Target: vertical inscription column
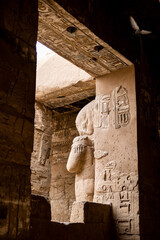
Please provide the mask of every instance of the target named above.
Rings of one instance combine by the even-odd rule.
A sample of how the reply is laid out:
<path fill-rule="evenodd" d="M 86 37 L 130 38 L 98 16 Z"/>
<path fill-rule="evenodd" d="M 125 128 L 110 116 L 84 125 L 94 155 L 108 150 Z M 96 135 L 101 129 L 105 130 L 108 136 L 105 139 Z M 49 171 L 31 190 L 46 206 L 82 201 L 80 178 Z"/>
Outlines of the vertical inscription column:
<path fill-rule="evenodd" d="M 139 218 L 138 211 L 139 209 L 138 174 L 137 143 L 136 106 L 135 86 L 134 67 L 132 66 L 117 71 L 96 79 L 96 97 L 94 111 L 95 153 L 94 151 L 95 163 L 95 182 L 94 201 L 97 202 L 112 205 L 114 219 L 120 239 L 139 239 Z"/>

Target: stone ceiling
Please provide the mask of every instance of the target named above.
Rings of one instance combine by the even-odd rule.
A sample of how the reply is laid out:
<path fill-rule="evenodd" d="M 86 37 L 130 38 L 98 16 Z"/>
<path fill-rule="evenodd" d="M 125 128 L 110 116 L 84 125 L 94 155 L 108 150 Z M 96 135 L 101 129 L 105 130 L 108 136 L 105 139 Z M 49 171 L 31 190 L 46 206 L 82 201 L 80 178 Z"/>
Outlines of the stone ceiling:
<path fill-rule="evenodd" d="M 87 98 L 89 102 L 93 97 L 95 95 L 95 79 L 87 73 L 73 64 L 57 54 L 51 53 L 49 58 L 37 69 L 36 80 L 36 100 L 42 103 L 51 109 L 56 109 L 57 112 L 61 113 L 64 105 L 63 112 L 74 111 L 79 111 L 80 107 L 86 103 Z M 39 63 L 42 61 L 40 60 L 37 62 Z"/>
<path fill-rule="evenodd" d="M 87 27 L 82 24 L 67 12 L 59 5 L 55 1 L 51 0 L 39 0 L 39 19 L 38 40 L 45 45 L 63 57 L 87 72 L 91 75 L 95 77 L 104 75 L 125 67 L 132 64 L 132 63 L 123 56 L 116 51 L 90 31 Z"/>

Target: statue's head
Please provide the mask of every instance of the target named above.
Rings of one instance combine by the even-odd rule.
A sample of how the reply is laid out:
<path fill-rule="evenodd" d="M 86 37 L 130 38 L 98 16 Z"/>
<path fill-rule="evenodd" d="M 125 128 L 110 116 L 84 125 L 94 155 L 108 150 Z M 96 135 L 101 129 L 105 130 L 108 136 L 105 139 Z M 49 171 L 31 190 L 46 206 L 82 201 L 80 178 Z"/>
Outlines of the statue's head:
<path fill-rule="evenodd" d="M 81 110 L 78 114 L 76 120 L 76 126 L 78 131 L 80 135 L 80 136 L 85 135 L 93 135 L 94 132 L 93 121 L 94 106 L 95 100 L 93 100 L 84 107 Z"/>

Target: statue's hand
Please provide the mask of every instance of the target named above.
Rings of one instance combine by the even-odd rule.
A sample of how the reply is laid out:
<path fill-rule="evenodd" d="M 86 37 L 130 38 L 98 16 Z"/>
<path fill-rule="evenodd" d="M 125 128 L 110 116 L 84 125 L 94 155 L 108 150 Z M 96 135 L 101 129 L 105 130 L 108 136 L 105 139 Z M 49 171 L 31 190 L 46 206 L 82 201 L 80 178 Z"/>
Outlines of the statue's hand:
<path fill-rule="evenodd" d="M 70 154 L 68 160 L 67 165 L 67 169 L 68 171 L 74 173 L 72 172 L 76 172 L 80 171 L 82 165 L 83 165 L 85 150 L 86 152 L 87 142 L 87 136 L 79 136 L 75 138 L 74 138 Z"/>
<path fill-rule="evenodd" d="M 86 148 L 86 145 L 82 144 L 81 144 L 74 146 L 75 145 L 72 146 L 75 154 L 84 153 Z"/>
<path fill-rule="evenodd" d="M 86 136 L 79 136 L 75 138 L 74 138 L 72 146 L 72 150 L 73 149 L 75 154 L 77 154 L 84 153 L 87 146 L 87 138 L 89 138 L 85 135 Z"/>

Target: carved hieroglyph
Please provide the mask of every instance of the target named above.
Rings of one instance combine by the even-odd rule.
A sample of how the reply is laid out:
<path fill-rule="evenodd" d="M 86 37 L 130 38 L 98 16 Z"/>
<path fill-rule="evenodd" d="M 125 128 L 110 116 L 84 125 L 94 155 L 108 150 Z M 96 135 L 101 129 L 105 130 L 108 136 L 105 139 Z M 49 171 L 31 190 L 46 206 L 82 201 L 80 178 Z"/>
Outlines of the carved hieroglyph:
<path fill-rule="evenodd" d="M 138 215 L 138 178 L 137 174 L 133 172 L 129 174 L 127 173 L 122 173 L 116 170 L 116 165 L 115 161 L 111 161 L 106 164 L 104 169 L 99 176 L 95 188 L 95 192 L 94 201 L 97 202 L 107 204 L 113 204 L 114 208 L 113 209 L 114 218 L 116 222 L 119 233 L 124 234 L 129 234 L 136 233 L 137 229 Z"/>
<path fill-rule="evenodd" d="M 94 172 L 95 168 L 94 163 L 94 146 L 93 141 L 94 135 L 93 137 L 94 132 L 93 125 L 93 111 L 94 101 L 93 101 L 88 104 L 81 110 L 77 116 L 76 121 L 76 125 L 79 132 L 80 136 L 74 138 L 67 164 L 67 170 L 72 173 L 76 173 L 75 182 L 75 189 L 76 201 L 93 201 L 94 189 Z"/>
<path fill-rule="evenodd" d="M 113 107 L 114 113 L 114 123 L 113 123 L 116 129 L 122 127 L 126 126 L 129 123 L 130 119 L 130 109 L 128 96 L 127 91 L 124 87 L 120 86 L 116 88 L 115 88 L 113 92 L 113 103 L 114 109 Z"/>
<path fill-rule="evenodd" d="M 94 127 L 99 128 L 108 128 L 109 126 L 109 121 L 110 105 L 110 95 L 98 95 L 100 96 L 96 96 L 94 108 Z"/>
<path fill-rule="evenodd" d="M 122 143 L 122 153 L 118 148 L 119 140 L 124 138 L 117 137 L 118 133 L 117 129 L 121 127 L 127 127 L 130 120 L 130 108 L 127 90 L 122 86 L 120 86 L 110 90 L 109 94 L 103 95 L 98 95 L 94 101 L 84 107 L 77 116 L 76 123 L 80 136 L 74 139 L 70 155 L 68 161 L 68 170 L 76 173 L 76 201 L 80 201 L 87 200 L 107 204 L 112 204 L 113 216 L 116 223 L 119 234 L 127 234 L 125 235 L 139 234 L 139 217 L 138 212 L 139 208 L 138 203 L 138 176 L 136 172 L 136 168 L 134 168 L 133 172 L 128 173 L 126 168 L 123 173 L 118 169 L 124 169 L 121 166 L 121 160 L 125 158 L 124 149 Z M 93 200 L 91 196 L 93 190 L 94 178 L 94 170 L 96 171 L 96 175 Z M 111 149 L 117 150 L 117 156 L 111 152 Z M 97 145 L 95 143 L 95 152 L 93 146 L 93 141 L 99 141 Z M 94 169 L 93 159 L 95 159 L 96 165 L 96 169 Z M 101 134 L 103 135 L 102 144 L 101 143 Z M 110 161 L 108 159 L 114 159 L 113 156 L 117 159 Z M 96 134 L 100 134 L 98 139 Z M 86 154 L 88 148 L 88 156 Z M 106 148 L 110 149 L 108 152 Z M 124 164 L 126 164 L 125 160 L 124 160 Z"/>
<path fill-rule="evenodd" d="M 59 5 L 55 1 L 51 0 L 39 0 L 39 5 L 38 9 L 39 13 L 38 36 L 38 41 L 39 41 L 56 52 L 63 57 L 67 59 L 90 74 L 94 76 L 100 76 L 111 72 L 124 67 L 131 65 L 131 64 L 128 60 L 113 49 L 106 43 L 99 38 L 85 26 L 67 12 Z"/>
<path fill-rule="evenodd" d="M 108 155 L 108 152 L 106 151 L 101 150 L 97 150 L 95 151 L 94 152 L 94 156 L 96 159 L 100 159 Z"/>

